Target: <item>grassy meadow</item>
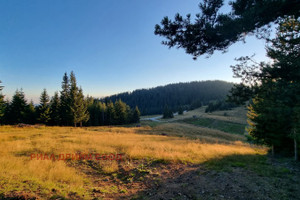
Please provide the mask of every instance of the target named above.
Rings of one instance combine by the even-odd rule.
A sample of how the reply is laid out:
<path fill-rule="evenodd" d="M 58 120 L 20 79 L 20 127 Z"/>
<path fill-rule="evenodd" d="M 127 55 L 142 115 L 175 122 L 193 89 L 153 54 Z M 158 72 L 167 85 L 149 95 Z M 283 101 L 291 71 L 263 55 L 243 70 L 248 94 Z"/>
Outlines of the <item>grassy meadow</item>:
<path fill-rule="evenodd" d="M 243 134 L 234 134 L 229 131 L 223 130 L 213 127 L 190 123 L 188 118 L 184 120 L 181 116 L 178 121 L 168 122 L 143 122 L 141 127 L 88 127 L 82 128 L 34 126 L 28 127 L 6 126 L 0 126 L 0 199 L 18 198 L 23 199 L 117 199 L 121 198 L 132 199 L 144 199 L 149 189 L 154 188 L 158 185 L 163 186 L 168 177 L 177 175 L 176 169 L 182 172 L 189 169 L 191 170 L 184 175 L 197 171 L 198 176 L 202 174 L 203 167 L 207 170 L 221 172 L 228 171 L 235 167 L 250 170 L 254 173 L 264 175 L 264 171 L 272 171 L 275 175 L 277 172 L 290 174 L 291 170 L 285 167 L 272 168 L 267 162 L 267 148 L 248 144 Z M 75 160 L 69 159 L 63 160 L 31 159 L 31 154 L 45 154 L 49 155 L 72 154 L 91 154 L 122 154 L 122 160 Z M 192 199 L 199 199 L 195 189 L 195 195 Z M 189 185 L 188 181 L 179 180 Z M 169 197 L 163 194 L 162 198 Z"/>

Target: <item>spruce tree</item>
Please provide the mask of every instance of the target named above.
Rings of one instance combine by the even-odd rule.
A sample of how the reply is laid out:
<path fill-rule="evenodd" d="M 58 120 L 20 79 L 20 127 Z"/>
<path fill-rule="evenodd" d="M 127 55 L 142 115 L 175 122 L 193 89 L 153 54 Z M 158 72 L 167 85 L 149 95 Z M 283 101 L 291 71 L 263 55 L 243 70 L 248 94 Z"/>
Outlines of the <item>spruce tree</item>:
<path fill-rule="evenodd" d="M 109 125 L 113 125 L 115 122 L 115 112 L 114 103 L 113 105 L 112 101 L 111 101 L 107 103 L 106 108 L 106 123 L 104 124 Z"/>
<path fill-rule="evenodd" d="M 164 119 L 171 118 L 175 117 L 174 116 L 173 113 L 171 109 L 168 109 L 170 108 L 166 105 L 164 109 L 163 116 Z"/>
<path fill-rule="evenodd" d="M 74 104 L 72 107 L 72 111 L 74 123 L 74 124 L 76 128 L 76 124 L 79 123 L 81 128 L 83 122 L 87 122 L 89 118 L 89 114 L 87 110 L 87 102 L 84 97 L 82 89 L 80 88 L 78 91 L 77 95 L 76 95 L 74 100 Z"/>
<path fill-rule="evenodd" d="M 5 110 L 5 106 L 4 95 L 3 96 L 1 92 L 3 88 L 3 86 L 0 86 L 0 124 L 3 124 L 4 120 L 3 116 L 4 117 Z M 2 83 L 0 80 L 0 84 Z"/>
<path fill-rule="evenodd" d="M 98 102 L 98 107 L 99 119 L 100 125 L 104 125 L 105 123 L 106 110 L 107 108 L 106 109 L 106 104 L 102 102 Z"/>
<path fill-rule="evenodd" d="M 38 108 L 38 113 L 39 115 L 38 120 L 40 123 L 47 124 L 50 120 L 50 108 L 49 103 L 50 99 L 47 93 L 47 92 L 45 88 L 41 94 L 40 99 L 40 104 Z"/>
<path fill-rule="evenodd" d="M 21 88 L 20 92 L 19 90 L 17 90 L 12 98 L 12 102 L 10 103 L 7 111 L 7 115 L 5 115 L 5 118 L 7 118 L 7 122 L 10 124 L 24 123 L 25 121 L 25 117 L 27 104 L 24 93 Z"/>
<path fill-rule="evenodd" d="M 88 105 L 87 102 L 84 97 L 83 92 L 81 88 L 79 89 L 77 85 L 76 78 L 74 73 L 73 70 L 70 74 L 70 87 L 69 98 L 70 98 L 69 102 L 70 102 L 71 115 L 72 123 L 74 124 L 75 128 L 79 122 L 81 127 L 82 127 L 82 123 L 87 121 L 89 118 L 89 114 L 87 110 L 88 109 Z"/>
<path fill-rule="evenodd" d="M 179 106 L 178 113 L 179 115 L 183 115 L 183 110 L 182 106 Z"/>
<path fill-rule="evenodd" d="M 78 116 L 77 110 L 79 105 L 77 105 L 77 103 L 78 89 L 75 75 L 73 71 L 71 71 L 70 76 L 70 82 L 69 99 L 69 103 L 71 114 L 71 121 L 74 125 L 76 127 L 77 122 L 78 124 L 78 119 L 77 114 Z"/>
<path fill-rule="evenodd" d="M 70 88 L 69 79 L 67 73 L 65 73 L 63 77 L 61 94 L 60 97 L 60 117 L 61 123 L 59 124 L 66 125 L 70 125 L 71 121 L 70 100 Z"/>
<path fill-rule="evenodd" d="M 288 17 L 282 20 L 275 39 L 271 40 L 271 45 L 267 50 L 269 57 L 273 59 L 273 64 L 267 64 L 261 63 L 256 70 L 253 66 L 248 67 L 246 62 L 242 59 L 243 64 L 236 67 L 244 70 L 237 70 L 240 75 L 243 74 L 247 77 L 242 77 L 247 82 L 248 86 L 252 84 L 252 89 L 254 97 L 248 113 L 250 126 L 249 131 L 256 141 L 262 142 L 272 147 L 272 152 L 292 152 L 293 148 L 297 150 L 297 126 L 300 122 L 297 116 L 297 107 L 300 101 L 300 57 L 300 37 L 299 33 L 300 23 L 299 19 L 292 17 Z M 296 141 L 296 147 L 293 145 Z"/>
<path fill-rule="evenodd" d="M 35 124 L 37 121 L 36 109 L 32 100 L 31 100 L 27 107 L 26 106 L 25 117 L 25 123 L 30 124 Z"/>
<path fill-rule="evenodd" d="M 60 125 L 61 121 L 60 114 L 60 99 L 58 93 L 59 92 L 55 92 L 53 97 L 51 98 L 50 105 L 50 119 L 51 117 L 50 124 L 53 125 Z"/>
<path fill-rule="evenodd" d="M 140 121 L 140 112 L 137 106 L 136 106 L 133 112 L 132 118 L 132 122 L 135 123 L 139 123 Z"/>
<path fill-rule="evenodd" d="M 127 107 L 125 103 L 120 100 L 122 99 L 120 99 L 116 101 L 114 105 L 115 117 L 115 123 L 118 124 L 125 124 L 127 120 Z"/>

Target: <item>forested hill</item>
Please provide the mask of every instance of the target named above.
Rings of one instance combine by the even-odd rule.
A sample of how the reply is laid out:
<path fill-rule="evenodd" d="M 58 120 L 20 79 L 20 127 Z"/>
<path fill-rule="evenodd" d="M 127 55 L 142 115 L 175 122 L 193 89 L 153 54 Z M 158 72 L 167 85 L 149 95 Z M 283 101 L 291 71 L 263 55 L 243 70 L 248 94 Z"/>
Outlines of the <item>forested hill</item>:
<path fill-rule="evenodd" d="M 185 83 L 178 83 L 166 85 L 148 89 L 139 89 L 132 92 L 126 92 L 115 95 L 109 96 L 101 101 L 108 101 L 110 100 L 114 102 L 119 99 L 123 101 L 131 107 L 139 106 L 138 107 L 143 115 L 156 114 L 161 114 L 163 110 L 166 105 L 174 111 L 177 111 L 180 106 L 182 106 L 186 109 L 197 107 L 208 104 L 210 101 L 224 99 L 228 93 L 228 91 L 232 88 L 233 84 L 228 82 L 215 80 L 216 81 L 197 81 Z"/>

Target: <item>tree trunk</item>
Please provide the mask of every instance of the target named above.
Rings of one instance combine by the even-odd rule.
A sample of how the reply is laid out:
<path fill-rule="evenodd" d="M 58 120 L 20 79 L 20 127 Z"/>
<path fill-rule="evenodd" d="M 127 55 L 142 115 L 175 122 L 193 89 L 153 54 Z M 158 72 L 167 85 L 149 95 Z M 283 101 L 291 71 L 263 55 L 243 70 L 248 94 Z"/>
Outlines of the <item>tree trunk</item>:
<path fill-rule="evenodd" d="M 74 127 L 76 127 L 76 123 L 74 121 Z"/>
<path fill-rule="evenodd" d="M 80 127 L 82 127 L 82 120 L 80 123 Z"/>
<path fill-rule="evenodd" d="M 296 138 L 294 138 L 294 147 L 295 161 L 299 160 L 298 159 L 298 155 L 297 142 Z"/>

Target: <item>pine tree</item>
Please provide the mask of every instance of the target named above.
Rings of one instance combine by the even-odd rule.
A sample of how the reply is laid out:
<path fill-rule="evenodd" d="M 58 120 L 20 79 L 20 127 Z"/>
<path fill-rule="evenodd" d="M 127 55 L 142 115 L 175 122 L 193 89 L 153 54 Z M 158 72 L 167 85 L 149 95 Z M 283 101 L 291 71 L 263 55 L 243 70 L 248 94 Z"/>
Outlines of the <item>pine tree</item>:
<path fill-rule="evenodd" d="M 132 122 L 135 123 L 139 123 L 140 121 L 140 112 L 137 106 L 136 106 L 133 112 L 132 118 Z"/>
<path fill-rule="evenodd" d="M 60 114 L 60 99 L 58 93 L 59 92 L 55 92 L 53 97 L 51 98 L 50 105 L 50 119 L 51 117 L 50 124 L 53 125 L 60 125 L 61 121 Z"/>
<path fill-rule="evenodd" d="M 106 123 L 104 124 L 109 125 L 113 125 L 115 122 L 115 110 L 114 105 L 111 101 L 107 103 L 106 108 Z"/>
<path fill-rule="evenodd" d="M 261 71 L 255 72 L 255 79 L 256 85 L 253 87 L 255 96 L 252 104 L 250 108 L 248 116 L 250 120 L 250 126 L 249 131 L 256 141 L 262 142 L 268 145 L 272 146 L 272 152 L 291 152 L 293 149 L 297 150 L 297 134 L 297 124 L 299 124 L 297 107 L 300 101 L 300 50 L 300 34 L 299 36 L 300 20 L 292 17 L 288 17 L 281 22 L 275 39 L 271 41 L 271 45 L 268 49 L 268 56 L 273 59 L 273 63 L 269 65 L 263 64 L 260 65 Z M 296 145 L 291 145 L 293 143 Z"/>
<path fill-rule="evenodd" d="M 164 37 L 166 40 L 161 43 L 169 47 L 169 48 L 174 47 L 182 48 L 195 59 L 199 56 L 205 54 L 212 55 L 216 50 L 225 51 L 229 48 L 228 47 L 236 42 L 244 40 L 246 35 L 256 34 L 257 38 L 268 38 L 271 27 L 269 24 L 273 22 L 273 23 L 277 24 L 280 18 L 290 15 L 295 15 L 297 19 L 299 16 L 300 5 L 299 0 L 233 0 L 228 2 L 231 9 L 227 14 L 221 11 L 225 0 L 203 0 L 199 5 L 201 12 L 194 17 L 189 14 L 184 17 L 177 13 L 173 21 L 167 17 L 162 18 L 161 25 L 155 25 L 155 34 Z M 195 19 L 193 24 L 191 19 Z"/>
<path fill-rule="evenodd" d="M 3 96 L 1 92 L 3 88 L 3 86 L 0 86 L 0 124 L 3 124 L 4 120 L 3 116 L 4 117 L 5 110 L 5 106 L 4 95 Z M 2 83 L 0 80 L 0 84 Z"/>
<path fill-rule="evenodd" d="M 170 108 L 166 105 L 164 109 L 163 116 L 164 119 L 171 118 L 175 117 L 174 116 L 173 113 L 171 109 L 168 109 Z"/>
<path fill-rule="evenodd" d="M 76 126 L 79 122 L 81 127 L 82 127 L 82 123 L 87 121 L 89 118 L 89 114 L 87 110 L 88 109 L 88 105 L 87 102 L 84 97 L 83 92 L 81 88 L 79 89 L 77 85 L 76 78 L 74 72 L 72 71 L 70 75 L 70 90 L 69 94 L 70 100 L 69 99 L 70 104 L 72 120 L 72 122 L 76 128 Z"/>
<path fill-rule="evenodd" d="M 25 116 L 27 104 L 24 93 L 23 94 L 22 88 L 19 92 L 19 90 L 17 90 L 12 98 L 12 102 L 8 105 L 8 109 L 5 116 L 7 123 L 11 124 L 24 123 L 25 121 Z"/>
<path fill-rule="evenodd" d="M 105 120 L 106 112 L 107 108 L 105 103 L 101 102 L 98 102 L 100 114 L 99 112 L 100 119 L 99 122 L 100 120 L 100 125 L 105 125 Z"/>
<path fill-rule="evenodd" d="M 74 125 L 76 127 L 77 122 L 78 124 L 78 119 L 77 114 L 78 116 L 77 110 L 79 105 L 77 105 L 78 101 L 77 103 L 78 89 L 75 75 L 73 71 L 71 71 L 70 76 L 70 86 L 69 95 L 69 99 L 71 115 L 71 121 Z"/>
<path fill-rule="evenodd" d="M 60 124 L 65 125 L 70 125 L 71 121 L 70 101 L 70 88 L 69 79 L 67 73 L 65 73 L 63 77 L 61 94 L 60 97 L 60 120 L 61 120 Z"/>
<path fill-rule="evenodd" d="M 116 101 L 114 105 L 115 117 L 115 123 L 118 124 L 125 124 L 127 120 L 127 107 L 125 103 L 120 99 Z"/>
<path fill-rule="evenodd" d="M 179 106 L 178 113 L 179 115 L 183 115 L 183 110 L 182 106 Z"/>
<path fill-rule="evenodd" d="M 30 124 L 35 124 L 37 120 L 36 111 L 36 109 L 32 100 L 31 101 L 26 108 L 25 115 L 25 123 Z"/>
<path fill-rule="evenodd" d="M 87 110 L 87 102 L 84 98 L 83 92 L 81 88 L 80 88 L 77 93 L 74 100 L 74 104 L 72 108 L 73 117 L 75 128 L 77 123 L 80 123 L 80 127 L 82 127 L 82 123 L 85 122 L 87 122 L 89 118 L 89 114 Z"/>
<path fill-rule="evenodd" d="M 38 121 L 41 123 L 47 124 L 50 120 L 51 119 L 50 116 L 50 108 L 49 103 L 50 99 L 47 93 L 47 92 L 45 88 L 41 94 L 40 99 L 40 104 L 38 108 L 38 115 L 39 113 Z"/>

